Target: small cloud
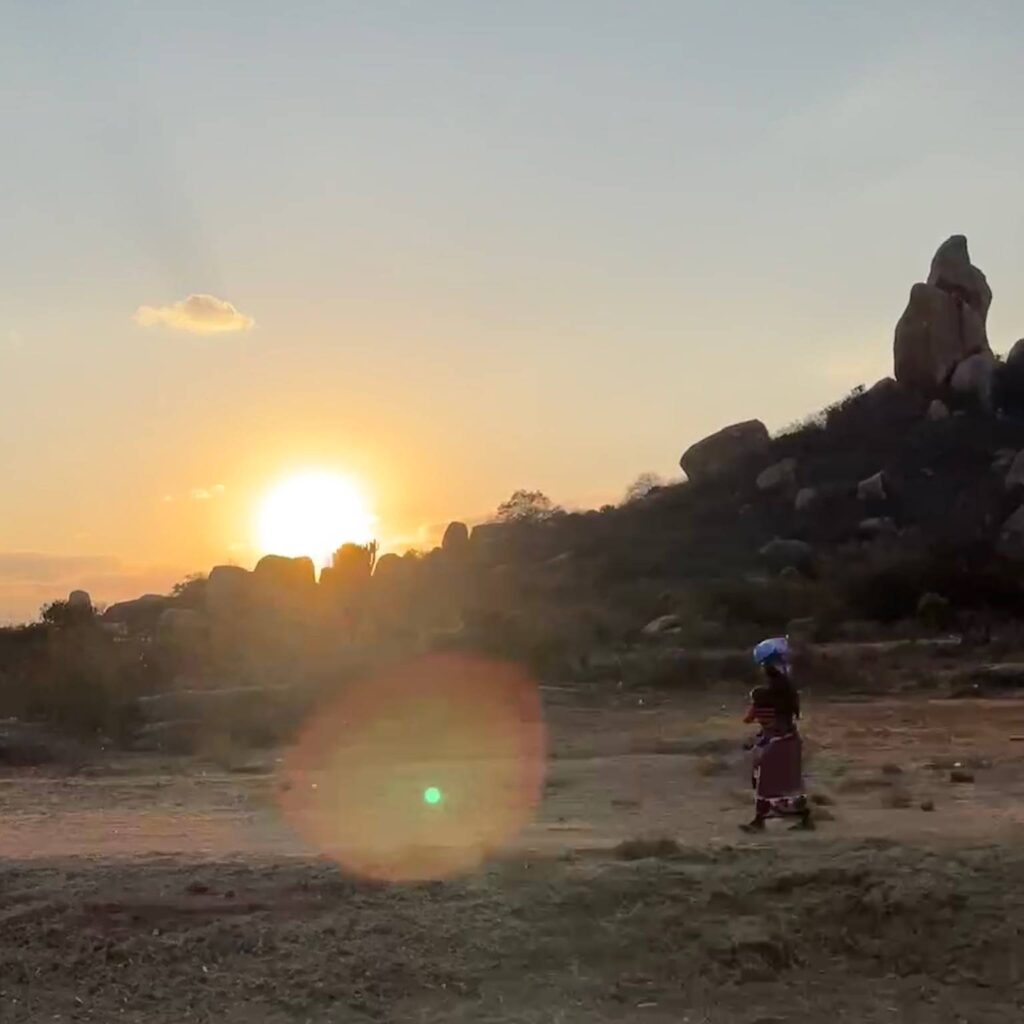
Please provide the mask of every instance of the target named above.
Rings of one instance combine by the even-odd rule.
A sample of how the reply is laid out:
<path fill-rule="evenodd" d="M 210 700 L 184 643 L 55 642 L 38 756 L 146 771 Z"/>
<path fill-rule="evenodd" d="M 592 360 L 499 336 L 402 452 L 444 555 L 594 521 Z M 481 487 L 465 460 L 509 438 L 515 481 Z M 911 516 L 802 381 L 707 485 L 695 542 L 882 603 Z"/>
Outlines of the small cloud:
<path fill-rule="evenodd" d="M 208 487 L 194 487 L 185 494 L 180 495 L 172 493 L 162 495 L 162 502 L 168 504 L 187 499 L 192 501 L 205 502 L 223 496 L 227 489 L 225 485 L 218 483 Z"/>
<path fill-rule="evenodd" d="M 254 320 L 240 312 L 232 303 L 208 294 L 191 294 L 184 300 L 168 306 L 141 306 L 134 315 L 135 322 L 144 327 L 162 326 L 194 333 L 208 334 L 250 330 L 254 325 Z"/>
<path fill-rule="evenodd" d="M 224 494 L 227 488 L 222 484 L 216 484 L 209 488 L 201 487 L 193 488 L 189 493 L 189 497 L 195 501 L 208 501 Z"/>

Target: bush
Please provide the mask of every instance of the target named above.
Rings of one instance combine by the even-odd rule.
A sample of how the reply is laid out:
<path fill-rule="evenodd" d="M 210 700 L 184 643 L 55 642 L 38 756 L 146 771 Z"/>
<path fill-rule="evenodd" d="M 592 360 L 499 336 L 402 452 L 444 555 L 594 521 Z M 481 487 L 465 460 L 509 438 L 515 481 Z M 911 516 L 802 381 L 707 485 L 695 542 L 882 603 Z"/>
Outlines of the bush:
<path fill-rule="evenodd" d="M 0 630 L 0 717 L 12 717 L 27 721 L 44 722 L 68 734 L 83 737 L 105 736 L 117 742 L 128 739 L 136 722 L 136 698 L 154 685 L 152 668 L 143 654 L 143 646 L 130 642 L 119 642 L 93 623 L 66 627 L 43 624 Z"/>

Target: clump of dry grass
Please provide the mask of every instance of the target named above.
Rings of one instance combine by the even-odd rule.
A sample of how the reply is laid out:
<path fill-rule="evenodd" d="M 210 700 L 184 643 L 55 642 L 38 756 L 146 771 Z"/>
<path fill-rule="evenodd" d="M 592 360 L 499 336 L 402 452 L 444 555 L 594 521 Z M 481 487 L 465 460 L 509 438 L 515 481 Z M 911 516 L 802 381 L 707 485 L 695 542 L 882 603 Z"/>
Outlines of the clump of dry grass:
<path fill-rule="evenodd" d="M 647 859 L 669 859 L 682 855 L 682 849 L 676 841 L 670 838 L 635 838 L 621 842 L 615 849 L 616 856 L 621 860 L 632 861 Z"/>
<path fill-rule="evenodd" d="M 695 769 L 698 775 L 705 777 L 709 777 L 726 773 L 730 770 L 732 766 L 729 760 L 720 756 L 705 756 L 698 760 Z"/>

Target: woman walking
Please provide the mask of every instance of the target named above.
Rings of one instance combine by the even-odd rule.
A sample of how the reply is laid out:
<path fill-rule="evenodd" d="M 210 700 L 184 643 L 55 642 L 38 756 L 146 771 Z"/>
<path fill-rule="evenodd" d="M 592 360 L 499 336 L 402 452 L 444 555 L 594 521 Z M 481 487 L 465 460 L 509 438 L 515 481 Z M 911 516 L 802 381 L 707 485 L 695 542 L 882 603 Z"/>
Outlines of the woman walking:
<path fill-rule="evenodd" d="M 751 703 L 744 722 L 758 724 L 759 732 L 747 747 L 753 751 L 753 785 L 755 796 L 755 813 L 752 821 L 740 827 L 747 832 L 763 831 L 768 817 L 796 818 L 795 829 L 813 829 L 809 805 L 804 791 L 802 767 L 802 742 L 797 726 L 800 715 L 799 695 L 790 677 L 788 640 L 781 637 L 763 641 L 754 648 L 754 658 L 765 674 L 766 682 L 751 692 Z"/>

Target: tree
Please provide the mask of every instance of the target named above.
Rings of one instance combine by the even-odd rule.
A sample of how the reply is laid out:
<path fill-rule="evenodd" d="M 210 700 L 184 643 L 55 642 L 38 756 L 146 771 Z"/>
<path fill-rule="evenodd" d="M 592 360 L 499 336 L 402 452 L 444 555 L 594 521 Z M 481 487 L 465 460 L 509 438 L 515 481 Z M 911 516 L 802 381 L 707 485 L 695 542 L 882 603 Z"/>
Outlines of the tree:
<path fill-rule="evenodd" d="M 206 576 L 200 572 L 188 576 L 183 580 L 175 584 L 172 588 L 172 595 L 179 607 L 196 610 L 204 608 L 207 580 Z"/>
<path fill-rule="evenodd" d="M 369 580 L 372 575 L 378 552 L 378 545 L 376 541 L 372 541 L 364 546 L 353 543 L 345 543 L 332 554 L 332 582 L 337 586 L 346 587 L 359 584 Z"/>
<path fill-rule="evenodd" d="M 67 628 L 92 623 L 95 619 L 95 613 L 91 605 L 86 606 L 73 603 L 67 600 L 56 600 L 42 607 L 40 615 L 41 621 L 47 625 L 58 628 Z"/>
<path fill-rule="evenodd" d="M 664 486 L 664 481 L 658 474 L 651 472 L 646 472 L 640 474 L 627 489 L 623 503 L 628 503 L 639 500 Z"/>
<path fill-rule="evenodd" d="M 553 503 L 550 498 L 539 491 L 517 490 L 505 501 L 498 506 L 496 518 L 501 523 L 534 523 L 546 520 L 562 512 L 561 508 Z"/>

